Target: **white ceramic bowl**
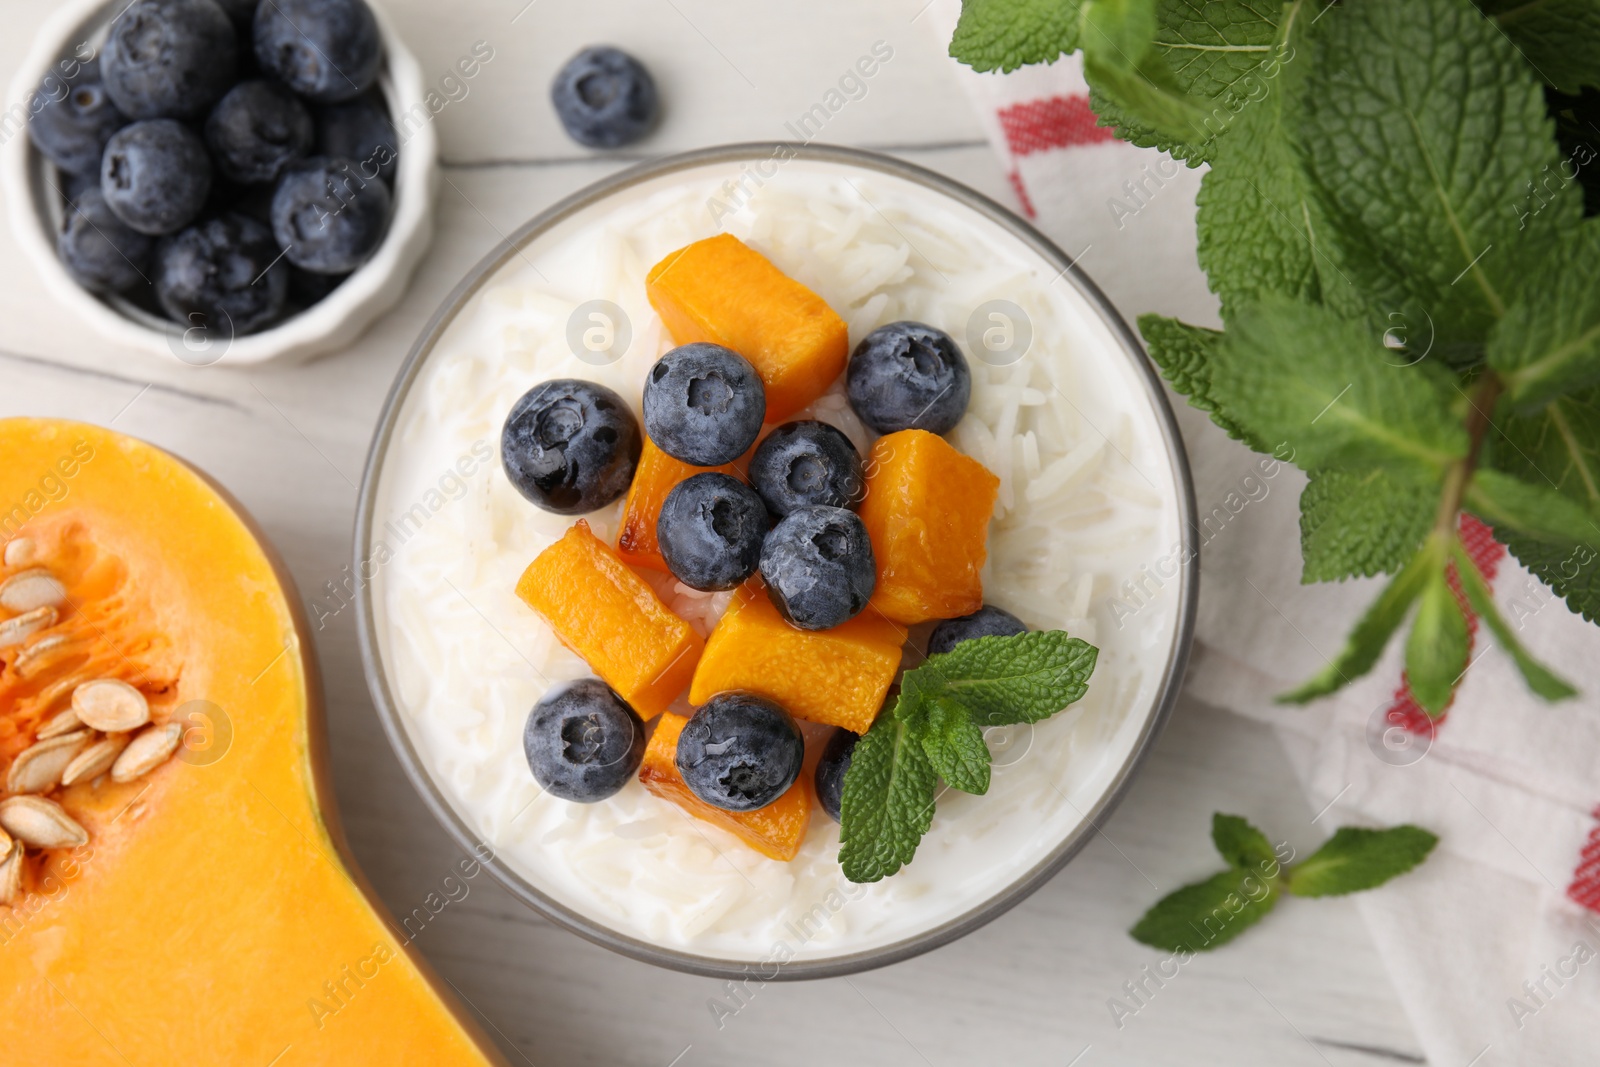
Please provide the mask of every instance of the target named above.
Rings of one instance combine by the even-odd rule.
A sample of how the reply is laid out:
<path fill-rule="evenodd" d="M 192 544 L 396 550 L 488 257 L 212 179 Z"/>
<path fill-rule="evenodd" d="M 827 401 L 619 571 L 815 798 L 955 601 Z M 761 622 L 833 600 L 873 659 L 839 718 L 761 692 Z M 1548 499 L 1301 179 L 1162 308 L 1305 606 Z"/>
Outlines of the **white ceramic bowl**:
<path fill-rule="evenodd" d="M 437 176 L 437 137 L 430 117 L 403 140 L 394 185 L 394 212 L 388 233 L 375 255 L 321 302 L 264 331 L 235 338 L 225 346 L 196 344 L 181 325 L 149 313 L 120 298 L 98 296 L 75 283 L 56 256 L 56 238 L 63 214 L 57 169 L 33 145 L 25 130 L 12 130 L 0 149 L 0 192 L 8 204 L 13 232 L 49 291 L 71 313 L 117 346 L 194 364 L 249 365 L 280 359 L 303 359 L 348 345 L 379 316 L 396 304 L 432 236 L 432 209 Z M 98 54 L 111 19 L 127 6 L 127 0 L 68 0 L 46 21 L 11 84 L 8 100 L 27 102 L 48 73 L 83 44 Z M 420 66 L 379 6 L 373 5 L 387 57 L 378 83 L 393 116 L 423 105 L 425 85 Z"/>
<path fill-rule="evenodd" d="M 422 333 L 397 379 L 379 423 L 358 504 L 355 549 L 357 623 L 370 688 L 387 733 L 416 788 L 444 825 L 518 898 L 581 935 L 648 962 L 736 980 L 772 963 L 762 978 L 835 975 L 900 960 L 965 934 L 1026 897 L 1084 845 L 1123 795 L 1173 703 L 1191 639 L 1197 579 L 1194 500 L 1182 445 L 1162 388 L 1134 336 L 1082 271 L 1026 222 L 951 180 L 891 158 L 837 147 L 759 144 L 708 149 L 645 164 L 583 190 L 524 225 L 465 278 Z M 1072 573 L 1037 573 L 1025 548 L 994 554 L 987 593 L 1034 625 L 1063 626 L 1100 644 L 1100 662 L 1087 697 L 1053 721 L 1009 735 L 988 796 L 947 795 L 912 865 L 870 888 L 845 884 L 836 863 L 837 828 L 819 813 L 794 864 L 768 860 L 632 785 L 605 802 L 582 808 L 540 795 L 521 753 L 526 710 L 557 680 L 589 673 L 578 659 L 554 649 L 552 634 L 511 592 L 527 560 L 571 524 L 523 502 L 494 457 L 506 409 L 537 380 L 568 375 L 599 381 L 635 398 L 650 364 L 669 343 L 644 297 L 643 271 L 675 247 L 718 231 L 725 228 L 765 245 L 796 275 L 880 218 L 883 246 L 939 241 L 951 272 L 990 281 L 959 292 L 931 259 L 910 269 L 930 298 L 909 306 L 916 317 L 959 333 L 971 360 L 993 326 L 991 284 L 1039 344 L 991 348 L 984 381 L 1062 382 L 1054 402 L 1078 429 L 1052 434 L 1060 478 L 1036 499 L 1063 492 L 1096 452 L 1106 465 L 1084 488 L 1141 495 L 1115 518 L 1109 505 L 1041 531 Z M 875 304 L 854 266 L 844 275 L 815 274 L 815 285 L 851 323 L 852 339 L 909 305 Z M 834 221 L 831 237 L 814 228 L 778 229 L 796 217 L 764 196 Z M 1114 610 L 1125 579 L 1145 581 L 1150 600 L 1133 613 Z M 748 212 L 729 211 L 725 199 L 742 174 L 761 187 Z M 602 350 L 587 341 L 592 308 L 607 305 L 614 332 Z M 610 536 L 621 502 L 587 516 Z M 973 412 L 984 407 L 975 375 Z"/>

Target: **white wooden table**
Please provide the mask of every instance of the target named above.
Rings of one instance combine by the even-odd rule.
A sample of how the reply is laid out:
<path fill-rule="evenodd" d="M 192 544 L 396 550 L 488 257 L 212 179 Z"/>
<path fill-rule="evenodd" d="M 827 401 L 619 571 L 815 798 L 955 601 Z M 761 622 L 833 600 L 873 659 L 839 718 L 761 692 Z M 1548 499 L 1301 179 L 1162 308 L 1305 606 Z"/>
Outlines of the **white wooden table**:
<path fill-rule="evenodd" d="M 347 563 L 356 489 L 373 425 L 394 373 L 422 325 L 463 273 L 512 229 L 552 201 L 639 158 L 728 141 L 779 138 L 875 41 L 889 42 L 895 56 L 827 126 L 825 140 L 882 149 L 943 172 L 1005 202 L 1012 197 L 917 0 L 770 0 L 742 6 L 703 0 L 382 0 L 435 83 L 479 40 L 494 48 L 493 60 L 437 118 L 444 162 L 436 241 L 401 305 L 347 351 L 301 367 L 248 371 L 192 368 L 110 349 L 47 297 L 7 231 L 0 236 L 0 412 L 91 420 L 151 440 L 206 469 L 238 494 L 285 556 L 308 601 Z M 421 932 L 417 945 L 476 1011 L 513 1063 L 635 1065 L 890 1063 L 1345 1065 L 1423 1061 L 1365 928 L 1348 902 L 1290 900 L 1238 943 L 1189 963 L 1118 1028 L 1107 1003 L 1164 955 L 1133 942 L 1124 932 L 1157 896 L 1216 868 L 1207 835 L 1212 810 L 1243 812 L 1304 850 L 1321 838 L 1271 735 L 1223 711 L 1184 701 L 1122 808 L 1067 869 L 1023 905 L 967 939 L 901 965 L 847 979 L 765 986 L 719 1031 L 707 1000 L 726 995 L 721 983 L 656 969 L 609 953 L 547 923 L 481 876 Z M 458 852 L 412 791 L 382 735 L 360 670 L 352 612 L 341 612 L 315 637 L 326 680 L 336 790 L 356 854 L 388 905 L 399 914 L 418 906 L 454 866 Z M 639 152 L 597 158 L 565 139 L 546 99 L 555 67 L 580 46 L 604 40 L 629 48 L 652 68 L 667 104 L 665 123 Z M 0 84 L 6 84 L 50 5 L 31 0 L 0 0 Z"/>

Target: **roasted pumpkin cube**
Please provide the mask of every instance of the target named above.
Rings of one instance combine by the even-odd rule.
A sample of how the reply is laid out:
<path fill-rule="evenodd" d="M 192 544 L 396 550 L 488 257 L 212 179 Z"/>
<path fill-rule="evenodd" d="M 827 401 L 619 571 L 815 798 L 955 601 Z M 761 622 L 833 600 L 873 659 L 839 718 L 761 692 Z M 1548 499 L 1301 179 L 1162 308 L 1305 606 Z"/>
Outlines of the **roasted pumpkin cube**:
<path fill-rule="evenodd" d="M 907 631 L 869 608 L 840 626 L 820 631 L 799 630 L 782 618 L 758 578 L 742 585 L 710 636 L 691 685 L 690 701 L 700 705 L 721 691 L 746 690 L 775 700 L 797 717 L 864 733 L 874 720 L 900 663 Z"/>
<path fill-rule="evenodd" d="M 818 295 L 783 273 L 766 258 L 732 235 L 722 234 L 690 244 L 658 262 L 647 275 L 646 294 L 676 343 L 712 342 L 731 349 L 748 359 L 761 374 L 766 394 L 766 422 L 777 424 L 820 397 L 844 371 L 849 341 L 845 322 Z"/>
<path fill-rule="evenodd" d="M 914 428 L 883 436 L 875 443 L 867 467 L 866 495 L 858 511 L 870 535 L 878 570 L 876 587 L 868 607 L 904 624 L 962 616 L 977 610 L 983 602 L 981 571 L 987 556 L 987 535 L 1000 480 L 980 463 L 957 450 L 936 434 Z"/>
<path fill-rule="evenodd" d="M 591 531 L 586 522 L 580 519 L 567 533 L 530 562 L 517 584 L 516 594 L 545 619 L 563 645 L 578 655 L 646 720 L 663 711 L 688 685 L 703 649 L 703 639 L 657 597 L 652 588 Z"/>
<path fill-rule="evenodd" d="M 742 478 L 747 456 L 733 464 L 707 468 L 685 463 L 667 454 L 646 437 L 625 502 L 617 546 L 619 555 L 634 566 L 670 572 L 659 548 L 656 527 L 662 506 L 671 490 L 680 482 L 696 474 L 715 471 Z"/>
<path fill-rule="evenodd" d="M 793 860 L 807 832 L 813 806 L 813 794 L 810 775 L 803 773 L 783 795 L 765 807 L 747 812 L 731 812 L 707 804 L 691 793 L 676 766 L 675 757 L 679 735 L 689 719 L 670 713 L 662 716 L 646 748 L 639 774 L 641 782 L 653 793 L 675 804 L 693 816 L 728 830 L 753 848 L 772 859 L 783 861 Z"/>

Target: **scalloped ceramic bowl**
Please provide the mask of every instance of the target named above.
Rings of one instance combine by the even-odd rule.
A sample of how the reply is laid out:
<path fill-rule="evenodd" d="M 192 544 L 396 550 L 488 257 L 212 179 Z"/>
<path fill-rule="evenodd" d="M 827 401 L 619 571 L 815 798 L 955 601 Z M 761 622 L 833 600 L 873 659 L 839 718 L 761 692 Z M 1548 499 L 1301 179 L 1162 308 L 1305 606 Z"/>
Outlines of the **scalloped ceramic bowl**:
<path fill-rule="evenodd" d="M 188 342 L 184 328 L 118 297 L 100 297 L 79 286 L 60 263 L 55 246 L 63 214 L 57 169 L 35 148 L 24 129 L 0 126 L 0 191 L 8 203 L 12 230 L 46 287 L 65 309 L 115 345 L 193 364 L 250 365 L 281 359 L 304 359 L 346 346 L 399 300 L 432 235 L 432 209 L 437 176 L 437 135 L 430 116 L 405 135 L 394 185 L 394 212 L 388 233 L 375 255 L 322 301 L 268 329 L 235 338 L 220 352 Z M 52 69 L 81 45 L 90 45 L 97 56 L 111 18 L 128 6 L 127 0 L 68 0 L 46 20 L 10 86 L 9 100 L 25 103 Z M 425 85 L 420 66 L 379 5 L 372 5 L 387 56 L 378 84 L 394 117 L 423 107 Z"/>

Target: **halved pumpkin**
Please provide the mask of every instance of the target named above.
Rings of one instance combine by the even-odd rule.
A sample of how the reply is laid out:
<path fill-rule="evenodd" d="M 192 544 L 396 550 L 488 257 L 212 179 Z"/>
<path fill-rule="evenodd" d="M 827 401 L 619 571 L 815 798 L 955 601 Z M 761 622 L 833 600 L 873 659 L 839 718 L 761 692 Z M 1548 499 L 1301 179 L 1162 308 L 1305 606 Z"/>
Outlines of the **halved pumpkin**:
<path fill-rule="evenodd" d="M 171 756 L 149 743 L 135 778 L 92 767 L 74 784 L 4 801 L 51 814 L 50 804 L 88 837 L 81 847 L 28 848 L 14 903 L 0 909 L 1 1046 L 11 1059 L 42 1064 L 478 1064 L 503 1062 L 465 1024 L 349 860 L 327 777 L 313 652 L 291 587 L 235 505 L 196 472 L 152 446 L 98 428 L 62 420 L 0 419 L 0 629 L 60 583 L 54 620 L 0 649 L 0 756 L 13 763 L 72 706 L 74 688 L 87 676 L 119 679 L 144 696 L 155 730 L 190 728 L 198 734 Z M 93 720 L 112 728 L 138 719 L 138 701 L 115 686 L 79 703 Z"/>

